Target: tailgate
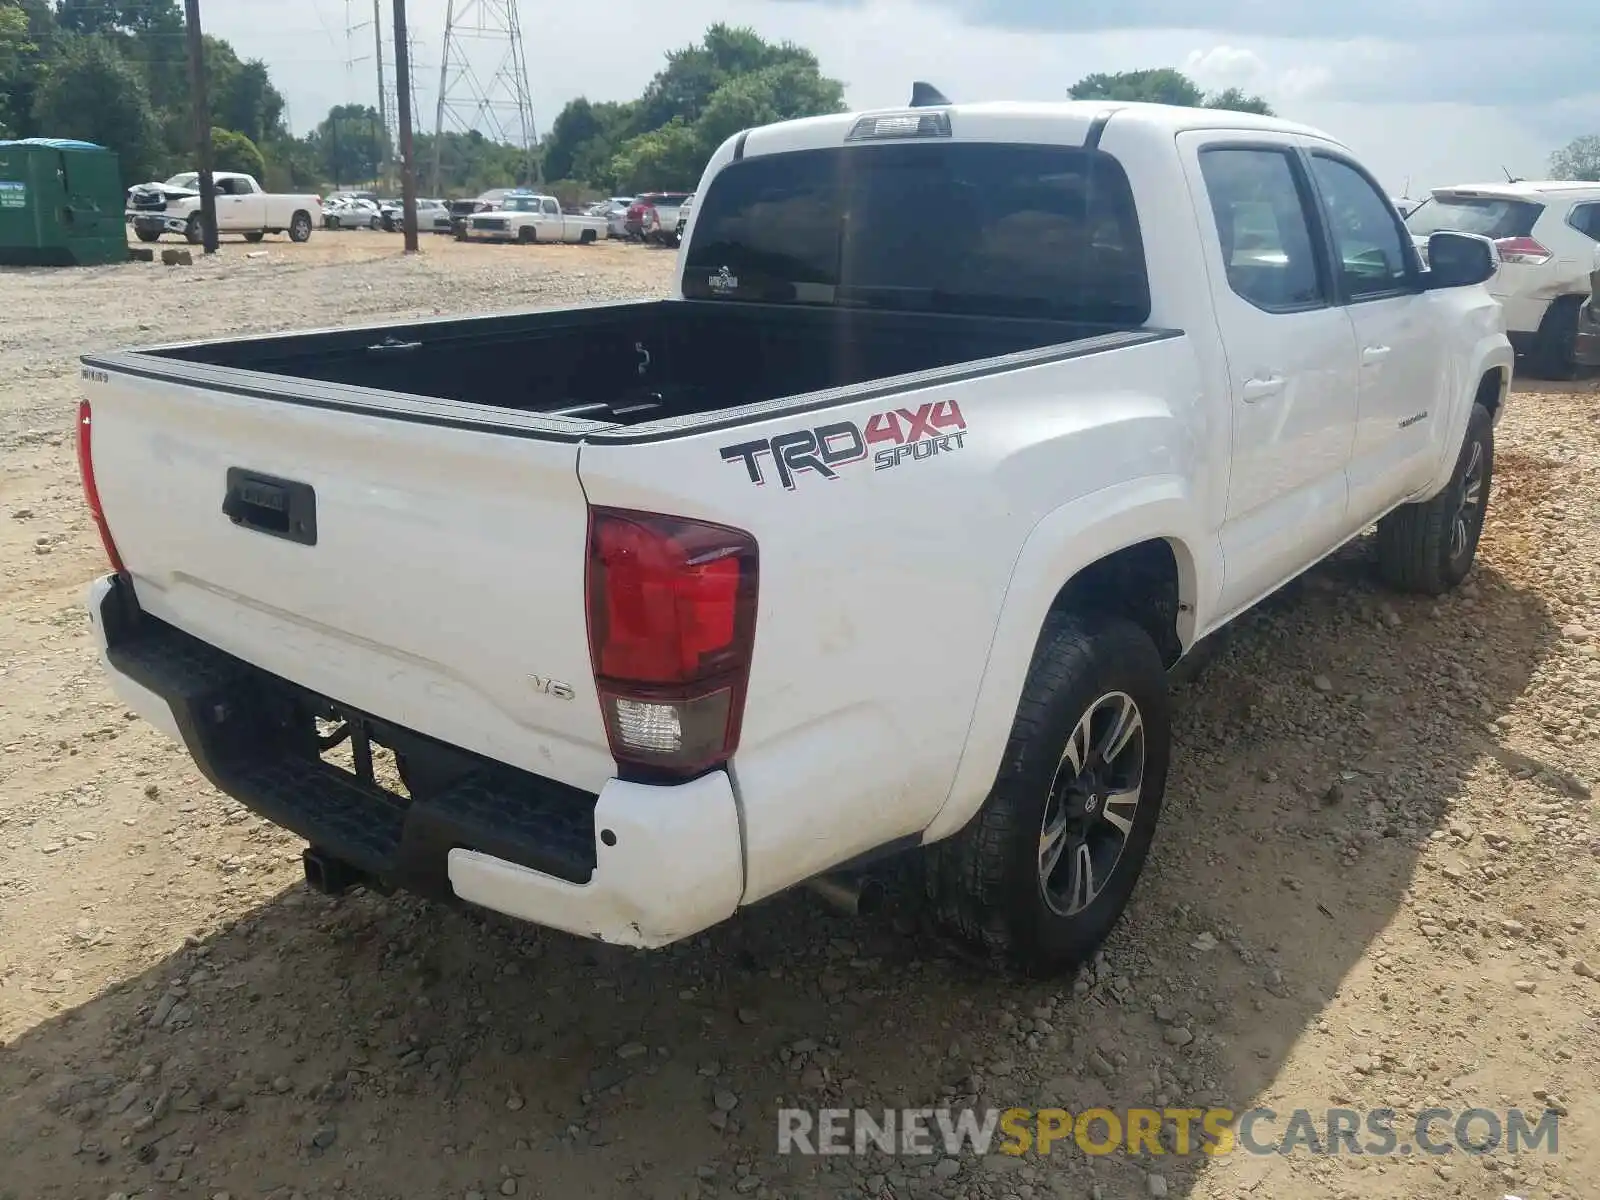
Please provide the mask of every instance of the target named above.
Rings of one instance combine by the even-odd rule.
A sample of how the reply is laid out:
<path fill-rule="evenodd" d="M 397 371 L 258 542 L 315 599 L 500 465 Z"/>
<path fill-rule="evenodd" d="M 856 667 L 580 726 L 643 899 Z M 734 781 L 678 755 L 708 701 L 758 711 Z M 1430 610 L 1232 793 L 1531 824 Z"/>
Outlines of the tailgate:
<path fill-rule="evenodd" d="M 298 404 L 267 397 L 112 374 L 91 389 L 95 475 L 109 528 L 146 612 L 273 674 L 374 716 L 574 787 L 596 792 L 614 774 L 589 663 L 583 588 L 588 509 L 576 473 L 578 443 Z"/>

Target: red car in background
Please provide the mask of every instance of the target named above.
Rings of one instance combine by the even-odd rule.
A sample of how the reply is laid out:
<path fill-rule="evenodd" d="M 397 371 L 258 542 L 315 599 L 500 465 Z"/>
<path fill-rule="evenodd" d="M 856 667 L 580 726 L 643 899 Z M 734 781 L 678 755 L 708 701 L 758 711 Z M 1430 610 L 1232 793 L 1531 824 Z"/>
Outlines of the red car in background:
<path fill-rule="evenodd" d="M 673 244 L 676 239 L 678 208 L 691 193 L 685 192 L 656 192 L 640 194 L 628 210 L 625 219 L 625 230 L 630 239 Z"/>

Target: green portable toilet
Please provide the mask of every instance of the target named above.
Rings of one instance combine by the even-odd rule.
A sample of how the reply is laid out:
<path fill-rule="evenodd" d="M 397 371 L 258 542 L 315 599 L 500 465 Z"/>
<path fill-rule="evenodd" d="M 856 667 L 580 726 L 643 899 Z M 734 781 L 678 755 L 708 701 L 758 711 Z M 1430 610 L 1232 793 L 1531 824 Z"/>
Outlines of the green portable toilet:
<path fill-rule="evenodd" d="M 0 142 L 0 265 L 46 266 L 91 265 L 126 262 L 129 258 L 125 226 L 125 194 L 115 153 L 90 143 L 65 139 L 32 138 Z"/>

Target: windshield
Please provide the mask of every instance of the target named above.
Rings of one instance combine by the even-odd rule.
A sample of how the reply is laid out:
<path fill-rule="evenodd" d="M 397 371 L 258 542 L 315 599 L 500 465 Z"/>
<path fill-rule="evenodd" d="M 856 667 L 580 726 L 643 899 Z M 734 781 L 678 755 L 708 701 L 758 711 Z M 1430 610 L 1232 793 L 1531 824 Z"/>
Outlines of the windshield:
<path fill-rule="evenodd" d="M 184 173 L 172 177 L 166 180 L 165 184 L 170 187 L 191 190 L 198 190 L 198 173 Z"/>
<path fill-rule="evenodd" d="M 731 165 L 717 174 L 704 197 L 696 198 L 696 233 L 686 255 L 683 291 L 688 297 L 1066 318 L 1107 323 L 1143 323 L 1149 317 L 1149 294 L 1135 207 L 1121 164 L 1102 152 L 1071 147 L 982 143 L 921 142 L 855 146 L 761 156 Z"/>
<path fill-rule="evenodd" d="M 539 208 L 539 197 L 518 196 L 516 197 L 507 197 L 502 206 L 505 210 L 523 212 L 537 212 Z"/>
<path fill-rule="evenodd" d="M 1454 232 L 1474 234 L 1497 239 L 1529 236 L 1543 206 L 1539 203 L 1509 198 L 1447 195 L 1427 199 L 1406 218 L 1407 229 L 1414 235 L 1424 237 L 1436 232 Z"/>

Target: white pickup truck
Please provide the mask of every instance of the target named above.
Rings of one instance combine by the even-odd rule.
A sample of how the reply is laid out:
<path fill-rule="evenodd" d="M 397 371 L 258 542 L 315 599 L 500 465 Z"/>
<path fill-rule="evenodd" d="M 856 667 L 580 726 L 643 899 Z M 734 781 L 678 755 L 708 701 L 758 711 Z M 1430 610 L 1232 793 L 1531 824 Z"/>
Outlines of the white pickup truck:
<path fill-rule="evenodd" d="M 79 449 L 87 495 L 114 571 L 92 584 L 87 601 L 113 685 L 127 705 L 183 743 L 215 786 L 306 839 L 308 881 L 331 892 L 361 883 L 462 900 L 581 935 L 647 948 L 680 940 L 795 884 L 857 900 L 877 858 L 924 846 L 934 907 L 950 926 L 999 956 L 1045 972 L 1089 954 L 1128 903 L 1156 826 L 1169 758 L 1168 672 L 1202 639 L 1375 522 L 1381 572 L 1395 587 L 1438 594 L 1464 578 L 1477 548 L 1513 358 L 1498 306 L 1482 286 L 1496 268 L 1488 240 L 1450 232 L 1432 238 L 1425 270 L 1393 205 L 1342 145 L 1310 129 L 1250 114 L 1098 103 L 953 105 L 827 116 L 748 130 L 720 147 L 705 170 L 671 298 L 178 345 L 84 357 Z"/>
<path fill-rule="evenodd" d="M 606 217 L 564 213 L 557 197 L 533 193 L 513 192 L 507 194 L 497 210 L 468 216 L 462 225 L 460 240 L 516 242 L 524 244 L 543 242 L 590 244 L 607 237 L 608 223 Z"/>
<path fill-rule="evenodd" d="M 249 242 L 260 242 L 267 233 L 287 233 L 294 242 L 305 242 L 323 218 L 319 196 L 267 193 L 252 175 L 229 172 L 213 172 L 217 233 L 239 233 Z M 179 174 L 161 183 L 142 184 L 130 189 L 127 214 L 138 239 L 145 242 L 156 242 L 165 232 L 183 235 L 190 244 L 200 244 L 203 237 L 198 173 Z"/>

